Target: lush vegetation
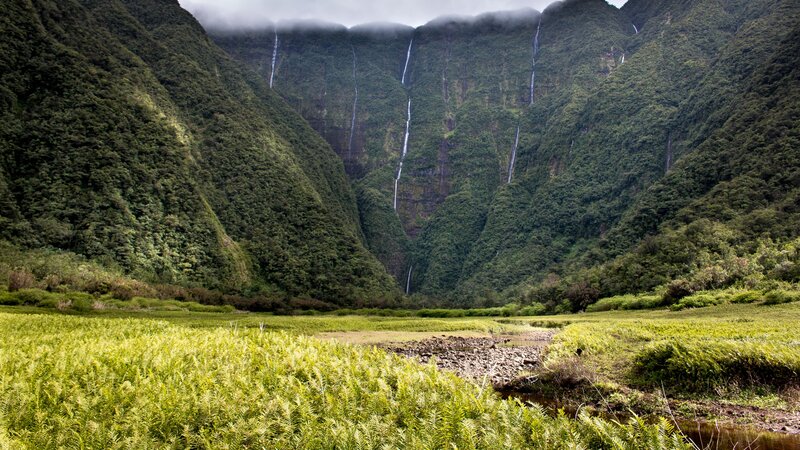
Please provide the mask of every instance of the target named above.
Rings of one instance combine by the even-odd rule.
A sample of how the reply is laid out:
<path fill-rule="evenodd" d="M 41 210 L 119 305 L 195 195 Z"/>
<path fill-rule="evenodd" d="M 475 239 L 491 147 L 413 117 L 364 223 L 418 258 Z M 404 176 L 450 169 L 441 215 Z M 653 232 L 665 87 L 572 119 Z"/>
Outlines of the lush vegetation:
<path fill-rule="evenodd" d="M 535 325 L 564 326 L 548 350 L 541 378 L 572 392 L 575 399 L 585 395 L 602 404 L 604 396 L 622 410 L 635 406 L 665 413 L 664 394 L 670 398 L 775 408 L 791 412 L 800 409 L 800 398 L 796 398 L 800 371 L 800 348 L 797 344 L 796 331 L 800 323 L 800 303 L 770 305 L 765 302 L 760 304 L 729 303 L 719 306 L 671 311 L 667 309 L 643 311 L 614 311 L 542 318 L 535 321 Z M 749 299 L 755 297 L 752 292 L 711 292 L 706 295 L 710 298 L 727 296 L 732 299 Z M 695 414 L 699 413 L 689 407 L 681 413 Z M 519 323 L 519 319 L 506 319 L 510 323 Z M 574 390 L 584 392 L 578 396 Z"/>
<path fill-rule="evenodd" d="M 510 301 L 543 304 L 551 311 L 580 310 L 600 298 L 663 289 L 672 282 L 690 284 L 692 292 L 731 286 L 758 272 L 771 279 L 797 282 L 795 269 L 757 262 L 765 253 L 793 252 L 798 234 L 798 120 L 798 3 L 786 0 L 693 0 L 681 2 L 630 0 L 620 11 L 601 1 L 569 1 L 552 6 L 542 13 L 488 16 L 472 20 L 438 20 L 417 29 L 396 28 L 365 34 L 365 30 L 277 30 L 285 45 L 279 50 L 276 89 L 326 138 L 352 169 L 368 246 L 404 285 L 411 267 L 411 291 L 457 306 L 498 306 Z M 273 37 L 272 31 L 212 35 L 232 55 L 265 74 Z M 406 94 L 413 100 L 410 147 L 401 182 L 397 216 L 391 209 L 392 180 L 401 148 Z M 533 105 L 529 93 L 532 41 L 541 18 Z M 360 94 L 354 147 L 347 146 L 355 82 Z M 505 185 L 516 126 L 520 125 L 520 144 L 512 183 Z M 415 39 L 405 87 L 399 84 L 410 35 Z M 796 253 L 782 259 L 796 268 Z M 352 72 L 353 51 L 357 61 L 355 81 Z M 743 257 L 750 265 L 743 270 L 737 265 Z"/>
<path fill-rule="evenodd" d="M 478 387 L 452 375 L 377 350 L 319 341 L 312 338 L 240 328 L 190 328 L 153 320 L 84 318 L 0 313 L 0 413 L 0 442 L 4 447 L 55 448 L 77 445 L 88 448 L 234 448 L 260 446 L 288 448 L 445 448 L 486 448 L 500 446 L 507 448 L 688 448 L 665 421 L 653 426 L 635 419 L 624 425 L 582 415 L 575 420 L 565 416 L 549 417 L 540 409 L 523 407 L 519 402 L 501 400 L 489 389 Z"/>
<path fill-rule="evenodd" d="M 228 294 L 305 297 L 341 304 L 391 302 L 399 293 L 386 272 L 364 246 L 355 197 L 337 156 L 327 144 L 253 73 L 243 69 L 209 41 L 200 25 L 174 1 L 98 1 L 10 1 L 0 22 L 0 65 L 4 67 L 0 90 L 0 237 L 22 248 L 53 248 L 75 252 L 108 268 L 150 283 L 210 288 Z"/>

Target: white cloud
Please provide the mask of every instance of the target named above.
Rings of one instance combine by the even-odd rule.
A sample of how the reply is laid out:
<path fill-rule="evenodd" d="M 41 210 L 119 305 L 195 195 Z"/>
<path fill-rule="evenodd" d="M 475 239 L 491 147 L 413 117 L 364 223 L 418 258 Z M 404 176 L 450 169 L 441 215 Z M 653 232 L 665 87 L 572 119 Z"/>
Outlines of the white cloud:
<path fill-rule="evenodd" d="M 331 22 L 350 26 L 371 22 L 395 22 L 413 26 L 419 26 L 439 16 L 446 15 L 475 15 L 486 12 L 527 8 L 533 8 L 541 11 L 553 0 L 292 0 L 179 0 L 181 5 L 192 13 L 206 26 L 227 27 L 256 27 L 279 21 L 312 20 Z M 627 0 L 608 0 L 610 4 L 620 7 Z"/>

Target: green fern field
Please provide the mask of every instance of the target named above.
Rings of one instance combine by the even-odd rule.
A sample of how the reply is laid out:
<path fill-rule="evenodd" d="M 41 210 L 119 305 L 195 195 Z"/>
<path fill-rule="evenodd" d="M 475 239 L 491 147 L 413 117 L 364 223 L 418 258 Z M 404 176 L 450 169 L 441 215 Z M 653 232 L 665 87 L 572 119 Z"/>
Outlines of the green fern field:
<path fill-rule="evenodd" d="M 666 423 L 648 425 L 636 420 L 623 424 L 582 416 L 575 418 L 547 416 L 541 409 L 525 407 L 516 401 L 501 400 L 492 392 L 429 366 L 423 366 L 379 350 L 321 341 L 310 337 L 238 327 L 193 328 L 150 319 L 114 319 L 2 313 L 0 319 L 0 447 L 40 449 L 55 448 L 591 448 L 686 448 Z"/>

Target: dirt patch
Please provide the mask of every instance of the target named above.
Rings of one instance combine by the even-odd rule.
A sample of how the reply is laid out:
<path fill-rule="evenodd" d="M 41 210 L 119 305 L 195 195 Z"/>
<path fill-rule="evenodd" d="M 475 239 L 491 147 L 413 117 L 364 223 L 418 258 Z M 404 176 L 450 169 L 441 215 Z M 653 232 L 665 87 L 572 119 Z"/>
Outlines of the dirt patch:
<path fill-rule="evenodd" d="M 414 358 L 424 363 L 434 360 L 440 369 L 453 371 L 460 376 L 490 383 L 496 388 L 501 388 L 511 382 L 521 373 L 533 370 L 540 363 L 543 350 L 549 343 L 556 332 L 552 330 L 542 330 L 510 335 L 501 335 L 482 337 L 443 336 L 407 343 L 388 343 L 380 346 L 385 349 L 404 356 Z"/>

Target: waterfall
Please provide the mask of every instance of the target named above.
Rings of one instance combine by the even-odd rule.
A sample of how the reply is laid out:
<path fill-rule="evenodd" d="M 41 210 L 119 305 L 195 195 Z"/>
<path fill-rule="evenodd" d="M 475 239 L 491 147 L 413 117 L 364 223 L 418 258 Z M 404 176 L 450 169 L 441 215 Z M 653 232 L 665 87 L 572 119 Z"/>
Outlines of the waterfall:
<path fill-rule="evenodd" d="M 402 150 L 401 157 L 398 169 L 394 182 L 393 207 L 396 212 L 397 209 L 397 197 L 398 185 L 402 172 L 403 164 L 408 150 L 409 132 L 411 116 L 411 100 L 409 96 L 407 107 L 407 118 L 405 130 L 404 141 Z"/>
<path fill-rule="evenodd" d="M 400 160 L 397 172 L 394 181 L 393 205 L 393 209 L 397 211 L 397 196 L 399 180 L 400 180 L 402 172 L 404 160 L 406 156 L 408 148 L 409 135 L 411 115 L 411 99 L 409 94 L 407 105 L 407 117 L 405 129 L 403 146 Z M 401 80 L 401 85 L 405 86 L 405 81 L 413 44 L 413 36 L 409 44 Z M 410 280 L 410 270 L 409 272 L 409 282 Z"/>
<path fill-rule="evenodd" d="M 412 264 L 409 268 L 407 276 L 407 277 L 406 287 L 405 292 L 407 296 L 410 292 L 410 282 L 413 269 L 413 265 Z"/>
<path fill-rule="evenodd" d="M 532 71 L 530 83 L 530 100 L 529 104 L 533 104 L 534 100 L 535 71 L 536 59 L 539 49 L 539 36 L 541 24 L 541 15 L 538 22 L 536 31 L 533 42 L 532 51 Z"/>
<path fill-rule="evenodd" d="M 412 38 L 409 44 L 407 52 L 407 56 L 405 62 L 404 68 L 401 80 L 401 84 L 405 86 L 405 80 L 410 59 L 413 43 L 413 38 Z"/>
<path fill-rule="evenodd" d="M 270 78 L 269 85 L 271 89 L 273 86 L 274 75 L 277 56 L 278 48 L 278 38 L 277 29 L 275 29 L 274 38 L 273 55 L 272 53 L 271 68 Z"/>
<path fill-rule="evenodd" d="M 512 151 L 508 172 L 507 184 L 510 184 L 512 180 L 514 167 L 516 158 L 516 154 L 519 141 L 519 137 L 520 129 L 519 124 L 516 129 L 516 133 L 514 145 Z"/>
<path fill-rule="evenodd" d="M 625 58 L 625 54 L 623 53 L 620 61 L 620 65 L 624 64 Z"/>
<path fill-rule="evenodd" d="M 355 50 L 351 47 L 352 52 L 353 56 L 353 71 L 354 89 L 355 93 L 352 113 L 350 134 L 349 138 L 348 149 L 348 157 L 351 156 L 352 152 L 353 139 L 355 130 L 356 118 L 356 113 L 358 101 L 358 87 L 356 75 L 356 67 L 357 63 Z"/>
<path fill-rule="evenodd" d="M 632 23 L 631 25 L 633 26 L 635 33 L 636 34 L 640 33 L 639 32 L 639 31 L 635 24 Z"/>

